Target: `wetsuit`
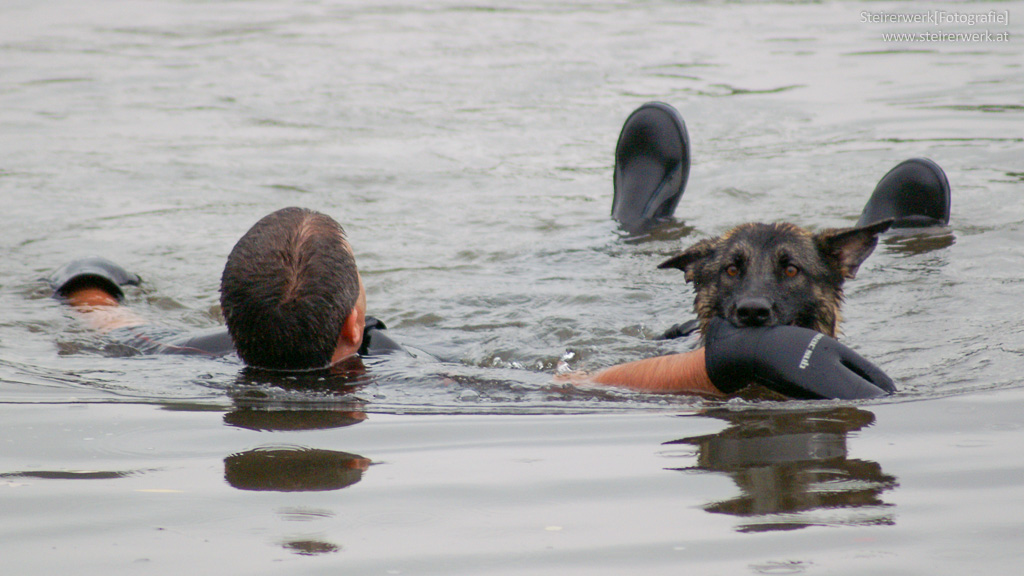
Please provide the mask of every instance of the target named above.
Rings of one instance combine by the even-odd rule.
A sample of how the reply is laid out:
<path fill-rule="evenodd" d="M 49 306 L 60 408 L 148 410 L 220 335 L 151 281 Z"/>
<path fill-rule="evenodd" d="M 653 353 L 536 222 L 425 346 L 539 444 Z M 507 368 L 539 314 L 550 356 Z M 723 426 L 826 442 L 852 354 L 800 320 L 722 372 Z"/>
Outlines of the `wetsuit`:
<path fill-rule="evenodd" d="M 235 348 L 227 329 L 223 327 L 194 332 L 185 333 L 171 328 L 153 325 L 141 325 L 116 329 L 108 333 L 107 337 L 142 354 L 171 354 L 217 356 L 224 356 L 235 352 Z M 388 335 L 384 323 L 374 317 L 366 317 L 362 343 L 359 352 L 360 356 L 373 356 L 406 351 L 403 347 Z"/>

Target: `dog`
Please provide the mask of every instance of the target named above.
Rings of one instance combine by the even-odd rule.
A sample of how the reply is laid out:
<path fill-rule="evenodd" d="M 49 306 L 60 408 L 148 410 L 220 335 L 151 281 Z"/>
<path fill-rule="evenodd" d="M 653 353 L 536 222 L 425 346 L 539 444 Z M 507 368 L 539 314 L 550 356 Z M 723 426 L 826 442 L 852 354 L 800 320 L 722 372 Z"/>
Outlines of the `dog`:
<path fill-rule="evenodd" d="M 703 336 L 712 317 L 722 317 L 738 327 L 763 327 L 790 325 L 812 329 L 834 338 L 839 330 L 844 281 L 855 277 L 860 266 L 876 247 L 879 235 L 889 229 L 894 220 L 890 219 L 859 227 L 822 230 L 816 234 L 790 223 L 749 223 L 738 226 L 721 236 L 702 240 L 657 267 L 664 269 L 678 268 L 684 272 L 686 282 L 693 283 L 695 290 L 694 306 L 700 331 Z"/>

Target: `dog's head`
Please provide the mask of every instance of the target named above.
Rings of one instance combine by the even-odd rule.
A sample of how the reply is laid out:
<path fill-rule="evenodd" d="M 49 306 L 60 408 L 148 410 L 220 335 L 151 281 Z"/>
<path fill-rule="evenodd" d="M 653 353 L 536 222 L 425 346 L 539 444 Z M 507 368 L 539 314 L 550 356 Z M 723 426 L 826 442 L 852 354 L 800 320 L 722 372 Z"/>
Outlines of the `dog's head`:
<path fill-rule="evenodd" d="M 859 267 L 877 245 L 878 235 L 891 227 L 891 219 L 858 228 L 828 229 L 815 234 L 797 226 L 785 223 L 770 224 L 752 223 L 740 225 L 721 237 L 702 240 L 678 255 L 660 264 L 658 268 L 678 268 L 684 272 L 686 281 L 694 283 L 696 294 L 694 306 L 703 332 L 712 317 L 722 317 L 738 327 L 788 325 L 801 326 L 835 337 L 838 329 L 845 280 L 854 278 Z"/>

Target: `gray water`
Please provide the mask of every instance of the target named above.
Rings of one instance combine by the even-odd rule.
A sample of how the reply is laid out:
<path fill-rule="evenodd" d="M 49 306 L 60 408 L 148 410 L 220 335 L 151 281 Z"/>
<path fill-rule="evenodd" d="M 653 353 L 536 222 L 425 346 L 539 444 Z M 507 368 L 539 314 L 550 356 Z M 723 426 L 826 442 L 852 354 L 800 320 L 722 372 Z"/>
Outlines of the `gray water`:
<path fill-rule="evenodd" d="M 0 200 L 3 206 L 0 347 L 0 545 L 5 574 L 232 573 L 475 574 L 531 573 L 912 574 L 1015 573 L 1023 555 L 1024 289 L 1024 59 L 1021 3 L 532 3 L 168 2 L 6 2 L 0 9 Z M 814 229 L 853 224 L 877 180 L 898 161 L 928 156 L 945 168 L 953 190 L 953 219 L 946 232 L 887 237 L 848 287 L 843 341 L 883 367 L 900 385 L 900 395 L 882 402 L 709 403 L 691 398 L 574 389 L 552 381 L 559 362 L 584 371 L 686 347 L 652 340 L 665 327 L 691 317 L 692 292 L 678 273 L 655 270 L 656 263 L 690 243 L 748 220 L 789 220 Z M 144 277 L 127 302 L 152 321 L 187 330 L 220 325 L 216 288 L 223 262 L 234 241 L 262 215 L 289 204 L 321 209 L 346 225 L 366 282 L 370 310 L 403 339 L 446 360 L 442 363 L 371 367 L 377 379 L 348 394 L 292 392 L 244 380 L 235 361 L 172 357 L 118 357 L 55 301 L 38 279 L 73 257 L 101 253 Z M 687 119 L 694 156 L 689 185 L 673 222 L 644 237 L 630 237 L 609 221 L 612 153 L 621 123 L 636 106 L 651 99 L 672 103 Z M 1010 23 L 877 23 L 870 16 L 927 11 L 956 15 L 1006 13 Z M 886 42 L 883 33 L 1008 32 L 1009 40 Z"/>

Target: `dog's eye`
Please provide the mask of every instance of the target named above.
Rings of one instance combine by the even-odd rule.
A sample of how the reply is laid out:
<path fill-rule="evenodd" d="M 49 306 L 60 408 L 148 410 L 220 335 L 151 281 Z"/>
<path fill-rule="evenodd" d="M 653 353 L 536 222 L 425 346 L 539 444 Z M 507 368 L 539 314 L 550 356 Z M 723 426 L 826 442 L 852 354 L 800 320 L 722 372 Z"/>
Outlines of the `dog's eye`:
<path fill-rule="evenodd" d="M 726 274 L 731 277 L 735 277 L 739 275 L 740 271 L 739 267 L 734 264 L 730 264 L 725 270 Z"/>
<path fill-rule="evenodd" d="M 784 269 L 784 273 L 786 277 L 790 278 L 794 278 L 799 274 L 800 270 L 795 265 L 789 264 Z"/>

